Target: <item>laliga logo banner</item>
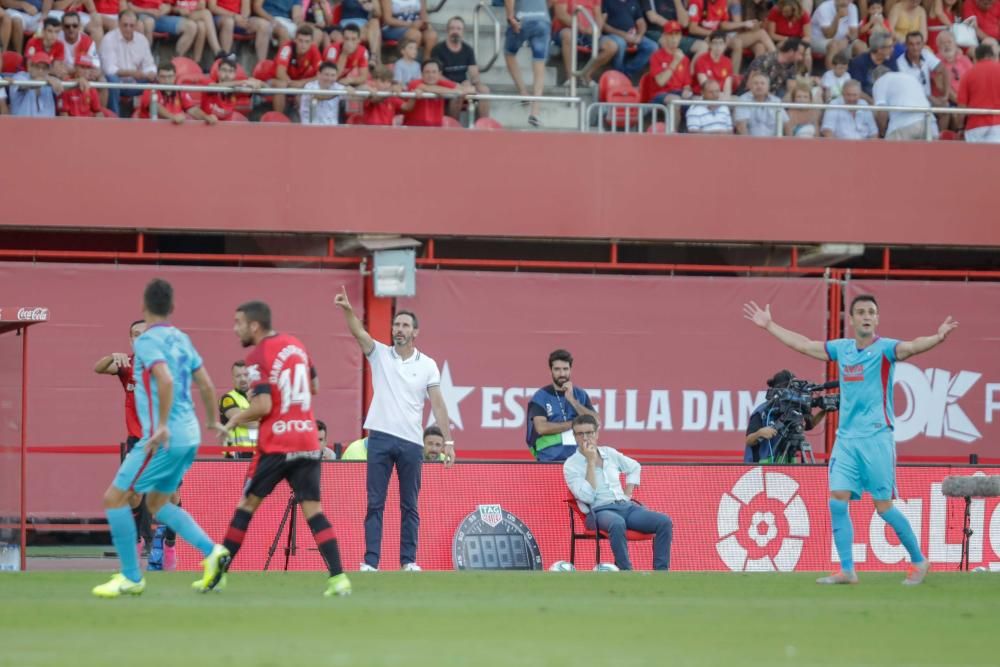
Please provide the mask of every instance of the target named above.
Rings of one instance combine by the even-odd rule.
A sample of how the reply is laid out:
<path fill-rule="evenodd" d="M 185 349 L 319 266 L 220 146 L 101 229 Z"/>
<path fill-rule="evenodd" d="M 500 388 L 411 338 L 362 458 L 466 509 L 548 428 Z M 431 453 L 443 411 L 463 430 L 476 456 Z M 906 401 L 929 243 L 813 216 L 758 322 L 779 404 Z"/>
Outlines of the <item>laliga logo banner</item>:
<path fill-rule="evenodd" d="M 715 550 L 730 571 L 794 571 L 801 557 L 805 540 L 811 534 L 808 512 L 799 491 L 799 483 L 785 474 L 758 467 L 747 472 L 735 483 L 730 493 L 724 493 L 720 499 L 717 516 L 718 540 Z"/>

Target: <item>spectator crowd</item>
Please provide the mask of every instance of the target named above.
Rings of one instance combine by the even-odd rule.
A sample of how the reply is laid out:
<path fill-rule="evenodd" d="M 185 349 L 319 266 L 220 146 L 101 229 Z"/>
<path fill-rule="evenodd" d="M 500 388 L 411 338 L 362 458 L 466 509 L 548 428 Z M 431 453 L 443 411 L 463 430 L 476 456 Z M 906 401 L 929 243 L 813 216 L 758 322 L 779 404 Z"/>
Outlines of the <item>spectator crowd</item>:
<path fill-rule="evenodd" d="M 1000 36 L 1000 0 L 502 0 L 507 23 L 503 52 L 513 86 L 520 95 L 545 96 L 545 69 L 558 48 L 564 75 L 588 84 L 612 71 L 631 93 L 620 100 L 661 103 L 676 99 L 692 100 L 674 117 L 680 128 L 692 133 L 868 139 L 964 138 L 969 141 L 997 141 L 1000 115 L 963 116 L 933 112 L 953 107 L 1000 108 L 1000 64 L 996 61 Z M 321 125 L 360 124 L 440 126 L 458 118 L 468 106 L 467 95 L 487 93 L 462 17 L 448 19 L 442 41 L 429 19 L 426 0 L 181 0 L 0 0 L 0 49 L 8 85 L 0 88 L 0 113 L 34 116 L 155 116 L 174 123 L 244 120 L 254 111 L 270 117 Z M 113 83 L 208 84 L 224 86 L 232 92 L 200 93 L 91 88 L 96 80 Z M 800 102 L 871 108 L 795 109 L 727 105 L 732 99 L 750 103 Z M 589 12 L 600 31 L 596 44 L 589 21 L 580 20 L 576 44 L 572 40 L 572 17 L 580 8 Z M 309 91 L 290 100 L 284 95 L 253 95 L 262 86 Z M 542 125 L 539 103 L 525 104 L 529 125 Z M 522 48 L 531 51 L 530 81 L 516 58 Z M 904 106 L 932 110 L 882 112 L 879 106 Z M 489 116 L 489 103 L 477 101 L 477 117 Z M 245 41 L 244 68 L 234 48 Z M 17 85 L 29 80 L 46 83 L 42 88 Z M 584 66 L 572 73 L 575 50 Z"/>

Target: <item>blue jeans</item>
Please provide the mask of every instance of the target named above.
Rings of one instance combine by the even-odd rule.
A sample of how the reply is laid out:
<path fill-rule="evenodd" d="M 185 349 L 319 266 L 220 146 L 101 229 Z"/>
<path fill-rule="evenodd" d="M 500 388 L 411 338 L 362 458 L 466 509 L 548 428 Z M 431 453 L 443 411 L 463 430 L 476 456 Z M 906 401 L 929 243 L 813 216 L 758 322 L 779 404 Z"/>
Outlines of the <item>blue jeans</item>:
<path fill-rule="evenodd" d="M 544 61 L 548 59 L 549 46 L 551 42 L 551 23 L 545 20 L 537 19 L 529 19 L 522 22 L 520 31 L 515 33 L 512 27 L 508 26 L 505 39 L 505 53 L 514 56 L 525 42 L 529 43 L 531 48 L 533 61 Z"/>
<path fill-rule="evenodd" d="M 120 100 L 121 96 L 134 97 L 142 94 L 142 90 L 116 89 L 110 89 L 108 97 L 108 109 L 120 117 Z M 134 79 L 123 79 L 115 75 L 108 74 L 106 77 L 108 82 L 113 83 L 121 83 L 134 82 Z"/>
<path fill-rule="evenodd" d="M 397 471 L 399 487 L 401 518 L 400 549 L 400 564 L 415 563 L 419 523 L 418 503 L 423 455 L 423 446 L 382 432 L 370 431 L 368 438 L 367 465 L 367 509 L 365 521 L 365 538 L 366 544 L 365 563 L 373 567 L 378 567 L 380 557 L 383 526 L 383 515 L 388 487 L 394 465 Z"/>
<path fill-rule="evenodd" d="M 606 38 L 616 42 L 618 49 L 610 66 L 614 69 L 623 72 L 631 77 L 636 75 L 645 70 L 652 55 L 658 48 L 656 43 L 645 37 L 636 46 L 637 50 L 631 54 L 627 53 L 628 45 L 623 37 L 615 35 L 602 35 L 602 39 Z"/>
<path fill-rule="evenodd" d="M 597 523 L 601 530 L 607 533 L 615 558 L 616 565 L 622 570 L 631 570 L 632 566 L 629 556 L 626 529 L 655 535 L 653 543 L 653 566 L 655 570 L 669 570 L 673 523 L 669 516 L 648 510 L 640 505 L 631 501 L 617 503 L 591 508 L 585 522 L 588 529 L 594 530 L 595 515 Z"/>

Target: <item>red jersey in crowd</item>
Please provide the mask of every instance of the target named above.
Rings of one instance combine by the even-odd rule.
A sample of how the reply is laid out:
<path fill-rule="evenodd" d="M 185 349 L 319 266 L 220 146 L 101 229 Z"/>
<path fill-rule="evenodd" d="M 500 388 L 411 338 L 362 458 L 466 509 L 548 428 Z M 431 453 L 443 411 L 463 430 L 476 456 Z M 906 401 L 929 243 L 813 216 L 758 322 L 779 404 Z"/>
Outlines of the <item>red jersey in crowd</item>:
<path fill-rule="evenodd" d="M 350 76 L 356 76 L 362 72 L 367 72 L 369 65 L 369 50 L 360 44 L 353 53 L 347 54 L 341 54 L 345 58 L 344 63 L 338 70 L 338 80 Z"/>
<path fill-rule="evenodd" d="M 312 382 L 315 372 L 304 346 L 295 337 L 285 334 L 274 334 L 261 340 L 246 359 L 252 396 L 267 394 L 271 396 L 271 411 L 261 419 L 258 438 L 258 450 L 264 454 L 319 450 L 319 440 L 312 408 Z"/>
<path fill-rule="evenodd" d="M 201 98 L 200 107 L 203 112 L 207 114 L 213 115 L 221 121 L 231 120 L 236 106 L 236 94 L 212 93 L 204 93 Z"/>
<path fill-rule="evenodd" d="M 121 383 L 125 393 L 125 412 L 127 432 L 130 437 L 142 438 L 142 429 L 141 424 L 137 415 L 134 393 L 135 384 L 133 375 L 134 365 L 134 355 L 129 355 L 129 366 L 126 368 L 118 368 L 117 376 Z"/>
<path fill-rule="evenodd" d="M 79 88 L 66 89 L 57 99 L 57 112 L 72 117 L 90 117 L 103 115 L 99 96 L 96 89 L 91 88 L 87 93 L 83 93 Z"/>
<path fill-rule="evenodd" d="M 961 106 L 973 108 L 994 109 L 1000 108 L 1000 62 L 993 60 L 984 60 L 975 64 L 960 80 L 958 95 L 958 101 Z M 1000 115 L 969 115 L 966 120 L 966 130 L 995 125 L 1000 125 Z"/>
<path fill-rule="evenodd" d="M 94 0 L 95 7 L 98 13 L 117 17 L 120 10 L 119 0 Z"/>
<path fill-rule="evenodd" d="M 388 97 L 375 100 L 370 99 L 365 101 L 363 113 L 363 123 L 366 125 L 378 125 L 389 126 L 393 124 L 394 117 L 399 113 L 404 102 L 401 98 L 395 97 Z"/>
<path fill-rule="evenodd" d="M 565 2 L 560 2 L 556 4 L 565 4 L 567 12 L 571 17 L 578 6 L 587 10 L 596 19 L 601 12 L 601 0 L 568 0 Z M 582 15 L 578 20 L 578 34 L 590 36 L 592 27 Z M 553 35 L 558 35 L 561 30 L 572 26 L 562 24 L 559 20 L 554 18 L 553 21 Z"/>
<path fill-rule="evenodd" d="M 147 9 L 158 10 L 161 4 L 173 4 L 168 0 L 128 0 L 137 10 Z M 114 12 L 117 13 L 117 8 Z"/>
<path fill-rule="evenodd" d="M 289 79 L 296 81 L 300 80 L 311 79 L 317 76 L 319 67 L 323 62 L 321 54 L 315 45 L 310 46 L 305 55 L 300 55 L 295 52 L 294 42 L 290 41 L 281 46 L 274 61 L 276 68 L 285 66 Z"/>
<path fill-rule="evenodd" d="M 30 57 L 37 52 L 44 52 L 51 56 L 54 62 L 66 60 L 65 46 L 61 41 L 56 40 L 48 51 L 45 49 L 43 39 L 39 37 L 32 37 L 27 43 L 24 50 L 25 61 L 30 60 Z"/>
<path fill-rule="evenodd" d="M 775 23 L 775 33 L 780 36 L 787 37 L 795 37 L 802 38 L 804 34 L 808 37 L 808 33 L 804 33 L 805 27 L 810 24 L 810 16 L 804 12 L 800 15 L 798 19 L 791 20 L 783 15 L 780 7 L 776 6 L 770 10 L 766 20 Z"/>
<path fill-rule="evenodd" d="M 653 96 L 663 93 L 680 91 L 687 86 L 691 85 L 690 65 L 686 56 L 678 49 L 677 53 L 682 61 L 664 85 L 659 86 L 654 78 L 670 68 L 673 62 L 674 55 L 662 48 L 655 51 L 650 60 L 650 74 L 654 79 L 654 85 Z"/>
<path fill-rule="evenodd" d="M 240 14 L 242 10 L 242 0 L 217 0 L 217 7 L 221 9 L 227 10 L 235 14 Z"/>
<path fill-rule="evenodd" d="M 404 125 L 409 126 L 440 127 L 443 122 L 445 99 L 440 97 L 434 98 L 421 98 L 416 100 L 413 109 L 406 114 Z M 456 88 L 458 85 L 442 76 L 436 85 L 448 88 Z M 423 84 L 422 79 L 415 79 L 409 83 L 408 90 L 413 91 Z"/>
<path fill-rule="evenodd" d="M 719 83 L 720 87 L 724 86 L 725 80 L 733 75 L 733 67 L 730 58 L 726 56 L 721 56 L 718 62 L 712 60 L 708 53 L 697 59 L 694 67 L 693 90 L 696 94 L 700 94 L 701 90 L 701 85 L 698 79 L 698 74 L 704 74 Z"/>
<path fill-rule="evenodd" d="M 729 14 L 727 0 L 691 0 L 688 10 L 692 21 L 696 24 L 706 29 L 714 31 L 719 29 L 721 23 L 729 20 Z"/>
<path fill-rule="evenodd" d="M 190 93 L 182 91 L 158 91 L 158 105 L 167 109 L 170 113 L 175 114 L 185 112 L 196 105 L 194 100 Z M 142 93 L 140 103 L 140 109 L 138 117 L 144 119 L 150 119 L 150 111 L 152 91 L 148 89 Z"/>

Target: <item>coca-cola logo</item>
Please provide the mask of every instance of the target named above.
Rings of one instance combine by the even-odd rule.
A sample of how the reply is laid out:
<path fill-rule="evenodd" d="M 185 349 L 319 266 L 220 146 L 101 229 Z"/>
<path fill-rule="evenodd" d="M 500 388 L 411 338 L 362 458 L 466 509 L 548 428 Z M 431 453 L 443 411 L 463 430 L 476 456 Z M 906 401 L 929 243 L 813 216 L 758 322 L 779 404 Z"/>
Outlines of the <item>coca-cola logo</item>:
<path fill-rule="evenodd" d="M 48 318 L 48 308 L 35 307 L 37 308 L 21 308 L 18 310 L 17 317 L 18 321 L 46 321 Z"/>

